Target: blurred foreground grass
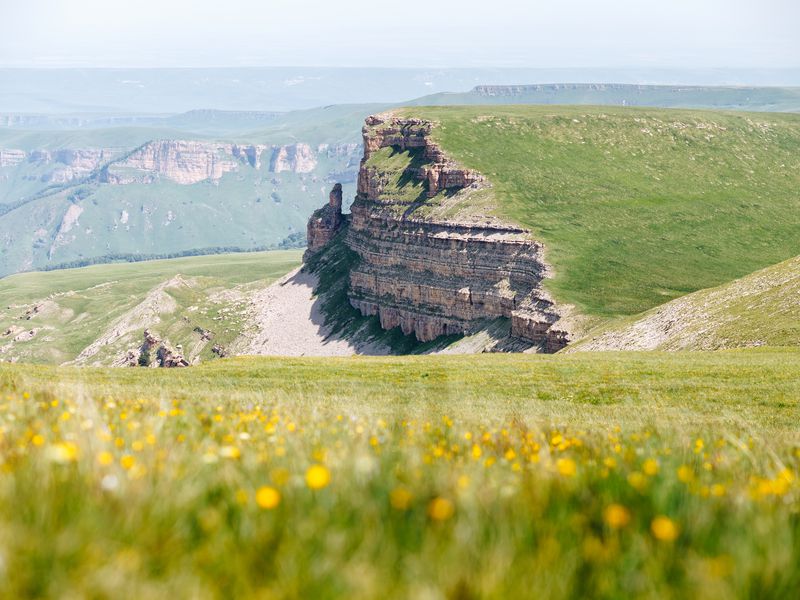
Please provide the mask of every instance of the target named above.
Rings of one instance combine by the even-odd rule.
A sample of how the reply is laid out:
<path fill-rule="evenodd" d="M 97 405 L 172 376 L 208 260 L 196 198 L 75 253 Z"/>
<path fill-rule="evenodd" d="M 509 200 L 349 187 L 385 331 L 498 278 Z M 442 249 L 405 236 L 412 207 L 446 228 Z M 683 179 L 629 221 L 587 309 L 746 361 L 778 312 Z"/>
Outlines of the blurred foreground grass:
<path fill-rule="evenodd" d="M 787 598 L 800 589 L 800 484 L 800 351 L 762 349 L 702 354 L 581 354 L 545 357 L 505 355 L 328 359 L 237 359 L 179 371 L 74 369 L 0 365 L 0 597 L 107 598 L 215 597 L 552 598 L 601 597 Z"/>

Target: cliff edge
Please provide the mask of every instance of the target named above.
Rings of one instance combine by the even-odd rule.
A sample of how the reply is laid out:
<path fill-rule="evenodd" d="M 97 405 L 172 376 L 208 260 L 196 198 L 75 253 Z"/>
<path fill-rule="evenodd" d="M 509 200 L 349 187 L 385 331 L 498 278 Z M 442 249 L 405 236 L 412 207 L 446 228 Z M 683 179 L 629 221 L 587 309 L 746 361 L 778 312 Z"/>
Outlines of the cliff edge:
<path fill-rule="evenodd" d="M 485 192 L 492 186 L 482 174 L 466 168 L 451 160 L 429 135 L 436 124 L 423 119 L 401 118 L 389 114 L 368 117 L 363 130 L 364 152 L 359 172 L 357 194 L 348 218 L 341 214 L 340 188 L 334 188 L 329 204 L 314 213 L 308 223 L 309 248 L 307 258 L 319 252 L 343 228 L 343 244 L 352 255 L 347 271 L 346 301 L 364 317 L 376 317 L 384 330 L 398 329 L 424 343 L 446 336 L 470 336 L 498 320 L 508 322 L 507 340 L 495 340 L 492 349 L 558 351 L 566 345 L 570 336 L 559 324 L 562 313 L 542 285 L 550 270 L 543 256 L 543 247 L 528 230 L 490 215 L 484 208 Z"/>

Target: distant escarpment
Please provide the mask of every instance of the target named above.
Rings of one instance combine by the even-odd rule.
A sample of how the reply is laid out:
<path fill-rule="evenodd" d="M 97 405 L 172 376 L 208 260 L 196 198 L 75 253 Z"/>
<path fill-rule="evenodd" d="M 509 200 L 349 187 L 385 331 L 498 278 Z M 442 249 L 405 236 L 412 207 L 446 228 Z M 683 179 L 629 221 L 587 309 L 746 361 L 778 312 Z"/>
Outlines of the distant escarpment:
<path fill-rule="evenodd" d="M 364 155 L 359 173 L 357 195 L 346 224 L 345 244 L 356 258 L 349 269 L 348 301 L 364 316 L 377 316 L 383 329 L 400 328 L 404 334 L 412 334 L 422 343 L 447 335 L 469 335 L 499 318 L 508 321 L 515 348 L 534 347 L 550 353 L 565 347 L 569 335 L 557 325 L 562 313 L 541 285 L 548 272 L 541 245 L 527 230 L 491 216 L 481 203 L 491 186 L 480 173 L 463 167 L 448 157 L 430 135 L 435 124 L 426 120 L 388 116 L 368 117 L 364 130 Z M 309 254 L 316 252 L 340 229 L 342 218 L 331 218 L 333 203 L 313 215 L 309 223 Z"/>
<path fill-rule="evenodd" d="M 189 185 L 205 181 L 217 182 L 225 173 L 237 171 L 243 164 L 259 171 L 265 164 L 269 171 L 276 174 L 286 172 L 302 174 L 312 173 L 317 168 L 320 155 L 342 156 L 357 150 L 354 144 L 339 146 L 320 145 L 317 149 L 303 143 L 278 146 L 254 144 L 246 145 L 197 141 L 171 140 L 159 140 L 148 143 L 132 152 L 126 157 L 109 165 L 102 174 L 102 182 L 122 185 L 136 183 L 151 183 L 162 178 L 183 185 Z"/>

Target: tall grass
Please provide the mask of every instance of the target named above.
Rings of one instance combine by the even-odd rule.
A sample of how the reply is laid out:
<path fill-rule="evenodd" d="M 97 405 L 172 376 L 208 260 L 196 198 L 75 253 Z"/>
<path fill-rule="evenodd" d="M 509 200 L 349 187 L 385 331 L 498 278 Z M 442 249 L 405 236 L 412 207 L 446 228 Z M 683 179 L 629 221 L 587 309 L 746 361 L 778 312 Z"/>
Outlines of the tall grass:
<path fill-rule="evenodd" d="M 328 597 L 451 598 L 790 597 L 800 584 L 799 463 L 797 427 L 800 365 L 797 351 L 761 351 L 700 355 L 578 355 L 566 357 L 495 356 L 361 359 L 251 359 L 226 361 L 177 373 L 140 369 L 113 371 L 0 366 L 0 569 L 0 595 L 7 597 Z"/>

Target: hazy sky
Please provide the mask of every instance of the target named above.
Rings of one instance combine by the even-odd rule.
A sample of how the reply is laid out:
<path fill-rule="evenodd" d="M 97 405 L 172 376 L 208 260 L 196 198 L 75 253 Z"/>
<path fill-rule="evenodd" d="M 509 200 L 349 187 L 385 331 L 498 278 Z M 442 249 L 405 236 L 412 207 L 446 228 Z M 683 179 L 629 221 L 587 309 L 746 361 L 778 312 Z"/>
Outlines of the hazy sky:
<path fill-rule="evenodd" d="M 545 0 L 263 0 L 0 0 L 0 66 L 291 66 L 610 67 L 800 67 L 800 0 Z"/>

